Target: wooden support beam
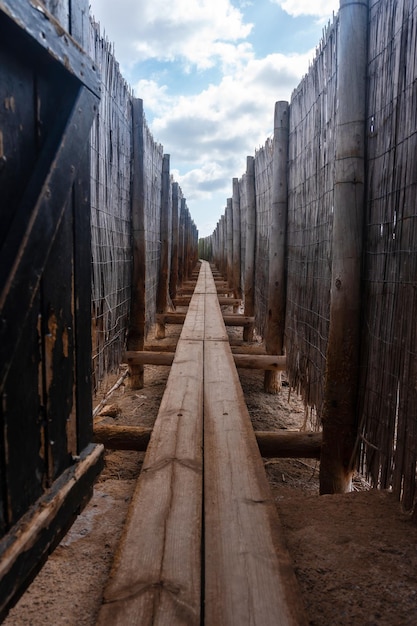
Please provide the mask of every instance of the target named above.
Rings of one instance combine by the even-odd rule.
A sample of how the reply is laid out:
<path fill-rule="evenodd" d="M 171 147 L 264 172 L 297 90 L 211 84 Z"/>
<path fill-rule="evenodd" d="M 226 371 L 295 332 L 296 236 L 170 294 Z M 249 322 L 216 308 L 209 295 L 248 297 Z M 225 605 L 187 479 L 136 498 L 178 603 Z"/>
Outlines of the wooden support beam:
<path fill-rule="evenodd" d="M 176 313 L 165 313 L 156 315 L 156 320 L 157 324 L 163 325 L 168 324 L 183 324 L 185 321 L 186 313 L 174 312 Z"/>
<path fill-rule="evenodd" d="M 311 458 L 320 459 L 322 433 L 308 433 L 283 431 L 278 432 L 262 431 L 255 431 L 255 435 L 261 456 L 265 458 Z M 106 449 L 146 451 L 152 432 L 152 428 L 98 424 L 94 428 L 94 442 L 103 444 Z"/>
<path fill-rule="evenodd" d="M 309 458 L 320 459 L 322 440 L 322 433 L 304 432 L 295 431 L 293 432 L 285 431 L 279 432 L 259 431 L 255 431 L 256 440 L 258 445 L 261 456 L 265 458 Z"/>
<path fill-rule="evenodd" d="M 177 345 L 177 341 L 173 340 L 173 338 L 169 338 L 169 341 L 165 343 L 162 343 L 164 340 L 157 344 L 149 344 L 145 345 L 144 350 L 147 352 L 175 352 Z"/>
<path fill-rule="evenodd" d="M 237 368 L 266 370 L 278 372 L 285 371 L 286 367 L 286 356 L 267 355 L 245 354 L 234 354 L 233 357 Z"/>
<path fill-rule="evenodd" d="M 103 444 L 106 449 L 141 451 L 146 451 L 153 429 L 144 427 L 134 426 L 105 425 L 100 424 L 95 425 L 93 434 L 95 442 Z"/>
<path fill-rule="evenodd" d="M 80 510 L 90 499 L 94 480 L 103 468 L 103 446 L 90 444 L 83 451 L 74 465 L 64 471 L 45 493 L 12 528 L 0 543 L 0 622 L 4 619 L 8 611 L 18 597 L 30 583 L 49 555 L 71 526 Z"/>
<path fill-rule="evenodd" d="M 224 324 L 227 326 L 246 326 L 254 322 L 254 318 L 238 314 L 224 314 L 223 316 Z M 173 313 L 156 314 L 156 319 L 157 323 L 162 324 L 183 324 L 186 317 L 186 313 L 180 313 L 177 312 Z"/>
<path fill-rule="evenodd" d="M 228 286 L 215 286 L 218 294 L 229 294 L 229 293 L 233 295 L 233 289 Z M 186 287 L 181 287 L 177 292 L 178 295 L 191 295 L 194 293 L 194 289 L 192 287 L 188 287 L 184 286 Z"/>
<path fill-rule="evenodd" d="M 230 306 L 237 307 L 241 305 L 242 304 L 242 300 L 240 298 L 224 297 L 219 296 L 218 301 L 219 299 L 219 304 L 222 306 Z"/>
<path fill-rule="evenodd" d="M 227 326 L 241 326 L 245 327 L 249 325 L 254 323 L 254 317 L 246 316 L 238 314 L 231 315 L 227 314 L 224 314 L 223 317 L 224 324 Z"/>
<path fill-rule="evenodd" d="M 323 428 L 323 447 L 320 468 L 320 494 L 345 493 L 351 490 L 355 461 L 354 454 L 358 428 L 358 394 L 361 376 L 360 361 L 362 328 L 361 317 L 363 300 L 362 277 L 364 218 L 366 211 L 366 173 L 365 166 L 367 139 L 367 61 L 368 13 L 367 4 L 341 0 L 339 14 L 339 33 L 338 44 L 341 58 L 337 68 L 338 98 L 339 103 L 335 133 L 333 221 L 332 234 L 332 261 L 330 291 L 329 323 L 322 418 Z"/>
<path fill-rule="evenodd" d="M 123 362 L 127 362 L 129 365 L 154 365 L 171 366 L 175 356 L 175 352 L 170 352 L 162 351 L 158 352 L 148 351 L 125 351 Z"/>
<path fill-rule="evenodd" d="M 284 350 L 286 290 L 286 244 L 288 199 L 287 186 L 288 170 L 289 120 L 289 107 L 288 102 L 282 101 L 275 104 L 274 121 L 272 194 L 271 195 L 271 210 L 269 228 L 269 278 L 267 295 L 268 311 L 266 327 L 264 335 L 267 354 L 283 354 Z M 269 393 L 278 393 L 281 389 L 281 375 L 276 372 L 266 371 L 264 379 L 264 390 Z"/>
<path fill-rule="evenodd" d="M 255 355 L 265 355 L 265 346 L 253 343 L 246 343 L 241 340 L 230 339 L 229 341 L 231 348 L 232 353 L 246 355 L 246 354 Z"/>

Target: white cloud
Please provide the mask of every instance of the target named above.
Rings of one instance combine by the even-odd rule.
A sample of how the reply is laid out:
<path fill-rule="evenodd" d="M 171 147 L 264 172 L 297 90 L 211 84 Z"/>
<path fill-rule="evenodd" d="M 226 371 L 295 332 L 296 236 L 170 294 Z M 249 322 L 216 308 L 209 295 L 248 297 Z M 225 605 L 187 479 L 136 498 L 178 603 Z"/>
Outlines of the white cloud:
<path fill-rule="evenodd" d="M 103 25 L 110 39 L 116 41 L 116 56 L 123 67 L 129 67 L 135 63 L 151 58 L 163 61 L 171 61 L 179 59 L 200 69 L 210 68 L 221 59 L 230 55 L 232 47 L 225 44 L 237 44 L 246 38 L 252 29 L 252 24 L 244 24 L 242 13 L 227 0 L 201 0 L 194 2 L 187 0 L 177 0 L 173 6 L 168 6 L 164 0 L 124 0 L 122 12 L 119 3 L 114 0 L 95 0 L 92 4 L 92 13 Z"/>
<path fill-rule="evenodd" d="M 140 81 L 135 87 L 136 96 L 143 98 L 145 111 L 155 116 L 151 124 L 153 134 L 164 146 L 164 151 L 171 154 L 171 163 L 174 175 L 185 195 L 193 216 L 197 216 L 199 226 L 206 215 L 205 202 L 223 192 L 219 201 L 219 214 L 223 212 L 226 198 L 231 195 L 232 177 L 239 177 L 244 173 L 247 155 L 254 155 L 256 149 L 264 144 L 273 129 L 274 103 L 279 100 L 289 100 L 292 91 L 307 70 L 309 60 L 313 57 L 313 50 L 303 55 L 291 55 L 273 54 L 258 60 L 252 54 L 245 64 L 237 65 L 234 72 L 224 75 L 218 84 L 212 84 L 198 94 L 185 96 L 170 94 L 167 89 L 149 81 Z"/>
<path fill-rule="evenodd" d="M 331 16 L 333 11 L 336 13 L 339 8 L 339 0 L 270 0 L 274 3 L 278 4 L 285 12 L 294 17 L 298 17 L 302 15 L 308 15 L 323 18 L 327 18 Z"/>

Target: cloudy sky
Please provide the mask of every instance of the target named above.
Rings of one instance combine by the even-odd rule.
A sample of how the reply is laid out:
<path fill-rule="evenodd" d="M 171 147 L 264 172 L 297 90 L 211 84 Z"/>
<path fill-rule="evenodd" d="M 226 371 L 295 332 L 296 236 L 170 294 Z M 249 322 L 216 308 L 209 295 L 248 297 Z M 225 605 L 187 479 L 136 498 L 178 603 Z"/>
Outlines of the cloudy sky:
<path fill-rule="evenodd" d="M 155 139 L 164 146 L 164 152 L 170 154 L 171 171 L 181 187 L 201 237 L 211 234 L 232 192 L 232 177 L 241 177 L 245 170 L 247 155 L 253 155 L 272 133 L 274 105 L 277 100 L 289 100 L 293 90 L 307 71 L 321 37 L 323 27 L 339 6 L 339 0 L 177 0 L 169 4 L 164 0 L 90 0 L 91 12 L 115 46 L 115 54 L 125 78 L 133 88 L 135 96 L 143 99 L 146 118 Z"/>

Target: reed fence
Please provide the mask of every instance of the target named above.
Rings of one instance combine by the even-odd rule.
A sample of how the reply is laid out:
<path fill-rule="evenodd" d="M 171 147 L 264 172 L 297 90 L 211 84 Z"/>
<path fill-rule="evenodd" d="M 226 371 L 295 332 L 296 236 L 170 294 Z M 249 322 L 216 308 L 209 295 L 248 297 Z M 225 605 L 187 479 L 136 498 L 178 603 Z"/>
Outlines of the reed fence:
<path fill-rule="evenodd" d="M 289 107 L 288 153 L 284 183 L 288 185 L 286 215 L 285 266 L 285 325 L 280 331 L 284 337 L 289 381 L 302 395 L 307 407 L 313 407 L 327 446 L 340 451 L 338 463 L 348 475 L 354 463 L 378 487 L 392 489 L 408 511 L 415 505 L 417 446 L 417 335 L 414 321 L 417 303 L 417 235 L 415 203 L 417 179 L 417 70 L 416 57 L 417 2 L 413 0 L 374 0 L 356 7 L 342 0 L 339 13 L 325 30 L 310 70 L 293 93 Z M 252 280 L 248 284 L 247 263 L 240 265 L 245 300 L 250 296 L 249 289 L 254 287 L 256 331 L 265 339 L 269 327 L 271 285 L 282 279 L 270 272 L 274 199 L 276 149 L 271 138 L 255 155 L 256 235 Z M 211 236 L 200 247 L 231 279 L 224 228 L 226 213 Z M 241 190 L 247 186 L 247 171 L 240 180 L 243 258 L 247 256 L 247 197 Z M 363 94 L 363 113 L 352 119 L 348 92 Z M 361 272 L 352 278 L 345 239 L 359 242 L 352 253 Z M 364 69 L 357 67 L 362 49 L 365 57 Z M 347 293 L 359 291 L 359 304 Z M 354 341 L 356 324 L 360 329 L 360 341 Z M 359 228 L 348 213 L 359 215 Z M 336 364 L 335 345 L 341 356 Z M 349 326 L 349 316 L 357 320 Z M 349 58 L 349 47 L 356 60 Z"/>
<path fill-rule="evenodd" d="M 144 318 L 143 338 L 147 336 L 156 318 L 158 289 L 163 269 L 171 283 L 177 282 L 179 273 L 188 275 L 190 270 L 178 268 L 178 250 L 180 233 L 177 225 L 173 243 L 173 196 L 175 183 L 168 174 L 167 194 L 164 207 L 162 203 L 162 190 L 164 154 L 162 145 L 154 140 L 142 109 L 140 120 L 134 120 L 132 111 L 134 98 L 131 89 L 122 76 L 112 46 L 100 33 L 99 25 L 91 21 L 88 52 L 101 72 L 102 94 L 98 112 L 91 133 L 91 221 L 92 249 L 92 309 L 93 383 L 96 391 L 109 374 L 117 373 L 132 324 L 137 323 L 130 317 L 132 309 L 132 292 L 138 287 L 132 283 L 134 256 L 135 234 L 132 229 L 133 183 L 134 176 L 140 177 L 141 217 L 140 261 L 144 274 L 142 305 Z M 190 217 L 188 208 L 180 190 L 180 208 L 176 200 L 177 222 L 182 200 L 184 219 L 182 227 L 182 243 L 197 248 L 198 233 Z M 161 242 L 165 238 L 167 268 L 161 266 Z M 135 131 L 142 138 L 135 154 Z M 140 159 L 139 171 L 133 172 L 133 161 Z M 162 236 L 161 224 L 165 220 L 168 227 Z M 176 268 L 176 275 L 170 273 L 173 263 Z M 172 260 L 174 247 L 177 257 Z M 195 260 L 195 256 L 189 252 L 188 256 Z"/>

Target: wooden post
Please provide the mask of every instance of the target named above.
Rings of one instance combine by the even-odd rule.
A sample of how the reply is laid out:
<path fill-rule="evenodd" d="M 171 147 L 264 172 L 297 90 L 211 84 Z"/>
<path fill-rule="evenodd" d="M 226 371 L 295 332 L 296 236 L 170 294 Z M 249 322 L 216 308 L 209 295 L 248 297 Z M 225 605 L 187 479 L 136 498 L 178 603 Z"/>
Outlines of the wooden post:
<path fill-rule="evenodd" d="M 178 282 L 180 286 L 184 281 L 184 274 L 185 252 L 185 200 L 186 199 L 182 198 L 180 207 L 179 230 L 179 240 L 178 263 Z"/>
<path fill-rule="evenodd" d="M 179 198 L 180 192 L 178 183 L 174 182 L 172 186 L 172 243 L 171 262 L 170 285 L 170 296 L 173 301 L 176 296 L 178 281 L 178 271 L 179 239 Z"/>
<path fill-rule="evenodd" d="M 226 216 L 226 249 L 227 271 L 227 279 L 229 287 L 233 288 L 233 221 L 232 200 L 231 198 L 227 199 Z"/>
<path fill-rule="evenodd" d="M 247 159 L 246 180 L 246 198 L 247 202 L 246 213 L 246 238 L 245 261 L 244 305 L 244 316 L 254 316 L 255 312 L 254 299 L 255 267 L 256 220 L 256 205 L 254 157 L 248 155 Z M 244 328 L 243 337 L 244 342 L 253 340 L 254 325 Z"/>
<path fill-rule="evenodd" d="M 365 140 L 368 4 L 341 0 L 339 13 L 340 27 L 337 76 L 338 84 L 338 109 L 337 113 L 332 263 L 330 303 L 330 321 L 324 394 L 323 425 L 323 443 L 320 472 L 320 493 L 342 493 L 350 491 L 353 468 L 353 453 L 357 427 L 357 398 L 360 340 L 360 301 L 365 171 Z"/>
<path fill-rule="evenodd" d="M 139 99 L 132 99 L 133 169 L 131 197 L 133 263 L 132 278 L 132 286 L 130 316 L 130 323 L 127 340 L 127 349 L 137 351 L 143 350 L 145 337 L 145 290 L 146 248 L 145 225 L 144 186 L 144 145 L 143 122 L 143 101 Z M 130 384 L 133 389 L 142 389 L 144 384 L 144 370 L 143 365 L 130 365 Z"/>
<path fill-rule="evenodd" d="M 265 336 L 265 345 L 267 354 L 281 355 L 284 353 L 285 312 L 286 286 L 285 263 L 285 254 L 288 198 L 287 189 L 287 173 L 289 130 L 289 110 L 288 103 L 284 101 L 275 103 L 274 124 L 273 182 L 272 193 L 272 204 L 269 242 L 269 276 L 268 299 L 268 315 Z M 264 379 L 264 390 L 269 393 L 278 393 L 281 388 L 281 372 L 266 371 Z"/>
<path fill-rule="evenodd" d="M 240 202 L 239 183 L 238 178 L 233 178 L 232 185 L 233 185 L 232 196 L 233 229 L 233 264 L 232 268 L 233 272 L 233 279 L 234 295 L 237 299 L 242 297 L 241 282 L 241 231 L 240 208 Z"/>
<path fill-rule="evenodd" d="M 162 170 L 161 212 L 160 226 L 161 230 L 161 245 L 160 268 L 157 293 L 156 314 L 162 314 L 167 311 L 169 280 L 169 232 L 170 210 L 170 157 L 166 153 L 163 157 Z M 155 339 L 165 339 L 165 325 L 156 321 Z"/>

